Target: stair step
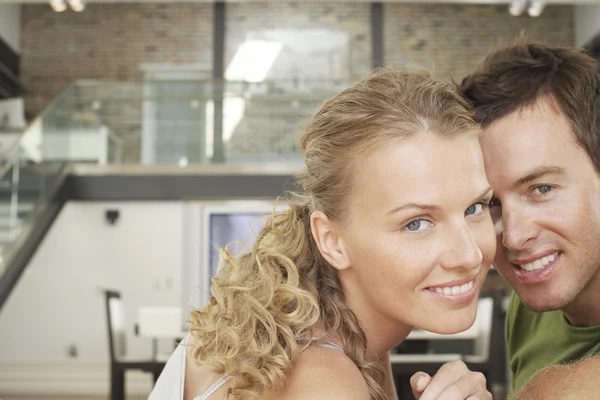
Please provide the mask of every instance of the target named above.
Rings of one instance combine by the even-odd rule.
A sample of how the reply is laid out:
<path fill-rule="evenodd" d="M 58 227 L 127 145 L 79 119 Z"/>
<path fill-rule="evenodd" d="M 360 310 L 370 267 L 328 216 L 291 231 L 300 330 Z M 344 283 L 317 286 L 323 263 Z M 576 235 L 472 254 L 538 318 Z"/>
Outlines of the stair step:
<path fill-rule="evenodd" d="M 7 215 L 0 215 L 0 230 L 9 228 L 11 223 L 11 217 Z M 16 221 L 16 225 L 18 225 L 22 223 L 23 222 L 23 218 L 21 218 L 17 217 Z"/>
<path fill-rule="evenodd" d="M 35 204 L 31 202 L 26 202 L 28 203 L 19 203 L 17 207 L 18 214 L 25 214 L 30 212 L 34 210 L 35 206 Z M 0 217 L 6 216 L 10 215 L 11 211 L 11 205 L 8 203 L 0 203 Z"/>
<path fill-rule="evenodd" d="M 10 243 L 12 240 L 10 233 L 10 232 L 8 229 L 4 230 L 5 229 L 0 229 L 0 245 L 4 245 Z"/>

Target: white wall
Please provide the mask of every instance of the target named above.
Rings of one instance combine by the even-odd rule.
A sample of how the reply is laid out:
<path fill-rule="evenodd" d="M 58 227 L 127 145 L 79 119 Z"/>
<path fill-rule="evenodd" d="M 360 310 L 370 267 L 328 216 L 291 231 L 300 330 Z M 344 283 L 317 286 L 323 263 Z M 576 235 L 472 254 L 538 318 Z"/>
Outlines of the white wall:
<path fill-rule="evenodd" d="M 588 41 L 599 33 L 600 33 L 600 5 L 579 5 L 575 7 L 575 30 L 576 46 L 584 46 Z"/>
<path fill-rule="evenodd" d="M 0 313 L 0 396 L 3 390 L 20 391 L 29 389 L 33 392 L 48 393 L 54 390 L 64 393 L 65 387 L 52 389 L 57 380 L 64 379 L 67 385 L 80 385 L 71 390 L 106 392 L 108 388 L 108 341 L 105 308 L 100 288 L 113 288 L 121 291 L 125 305 L 128 331 L 128 345 L 131 355 L 146 358 L 150 356 L 151 341 L 133 335 L 134 320 L 139 306 L 181 306 L 181 275 L 183 260 L 184 202 L 127 202 L 117 203 L 69 202 L 63 209 Z M 118 209 L 122 213 L 115 226 L 108 225 L 104 217 L 106 209 Z M 138 381 L 138 392 L 150 387 L 150 377 Z M 79 357 L 69 358 L 67 350 L 70 345 L 78 346 Z M 36 378 L 31 371 L 38 371 L 41 377 Z"/>
<path fill-rule="evenodd" d="M 17 4 L 4 4 L 0 6 L 0 35 L 16 52 L 20 52 L 21 24 L 21 5 Z"/>
<path fill-rule="evenodd" d="M 206 301 L 209 241 L 222 239 L 226 241 L 247 238 L 247 232 L 260 230 L 260 223 L 248 224 L 246 233 L 239 225 L 246 222 L 218 224 L 217 236 L 209 236 L 209 215 L 235 212 L 270 214 L 274 204 L 266 199 L 261 201 L 118 202 L 70 202 L 65 205 L 0 313 L 0 398 L 7 394 L 22 395 L 91 396 L 106 396 L 109 387 L 108 340 L 105 304 L 101 288 L 121 290 L 125 306 L 128 353 L 130 357 L 147 359 L 151 356 L 152 341 L 134 335 L 133 329 L 138 309 L 143 306 L 183 306 L 184 322 L 189 320 L 189 310 L 193 307 L 202 307 Z M 153 382 L 148 374 L 129 373 L 126 386 L 128 394 L 147 395 Z M 105 221 L 105 211 L 118 209 L 122 215 L 113 227 Z M 159 344 L 163 353 L 173 351 L 173 341 L 166 340 Z M 79 355 L 75 358 L 68 356 L 68 347 L 76 345 Z M 226 234 L 221 230 L 230 225 L 232 231 Z M 287 207 L 281 203 L 278 209 Z"/>

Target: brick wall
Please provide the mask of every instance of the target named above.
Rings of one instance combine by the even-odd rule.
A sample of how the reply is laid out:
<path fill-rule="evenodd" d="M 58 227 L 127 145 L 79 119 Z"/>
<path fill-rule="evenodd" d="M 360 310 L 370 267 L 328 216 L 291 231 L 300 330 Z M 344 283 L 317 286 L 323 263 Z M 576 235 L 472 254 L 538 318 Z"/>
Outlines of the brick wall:
<path fill-rule="evenodd" d="M 370 5 L 365 3 L 329 4 L 325 1 L 321 3 L 290 3 L 282 2 L 248 3 L 229 3 L 227 9 L 226 66 L 231 61 L 240 44 L 247 39 L 265 37 L 270 33 L 272 38 L 280 34 L 280 39 L 289 47 L 300 47 L 294 45 L 304 35 L 321 33 L 347 35 L 347 44 L 337 46 L 332 40 L 329 44 L 332 48 L 345 47 L 343 55 L 345 57 L 343 66 L 336 65 L 338 74 L 345 77 L 349 80 L 358 79 L 369 71 L 371 63 L 371 46 Z M 328 39 L 317 36 L 308 36 L 304 48 L 315 48 L 314 53 L 303 59 L 292 58 L 292 60 L 303 64 L 294 66 L 286 64 L 286 55 L 282 54 L 273 67 L 270 74 L 280 79 L 285 72 L 285 79 L 290 79 L 292 74 L 305 76 L 312 72 L 318 77 L 313 64 L 318 58 L 316 53 L 326 51 Z M 321 43 L 314 43 L 319 39 Z"/>
<path fill-rule="evenodd" d="M 234 129 L 226 149 L 229 155 L 242 157 L 256 153 L 287 153 L 297 151 L 297 133 L 305 116 L 328 94 L 364 75 L 371 66 L 370 6 L 366 3 L 292 3 L 274 1 L 262 3 L 227 3 L 226 67 L 230 63 L 242 43 L 249 39 L 270 39 L 279 34 L 286 45 L 269 72 L 269 82 L 245 102 L 244 116 Z M 22 19 L 22 77 L 29 91 L 27 109 L 36 114 L 69 82 L 75 79 L 96 79 L 112 81 L 142 81 L 141 63 L 199 63 L 211 66 L 213 4 L 138 4 L 90 4 L 84 13 L 55 13 L 46 5 L 24 5 Z M 390 66 L 431 69 L 438 77 L 460 79 L 476 65 L 496 41 L 513 37 L 522 30 L 534 37 L 551 43 L 574 44 L 574 12 L 571 6 L 548 6 L 540 18 L 511 17 L 504 6 L 387 3 L 384 12 L 385 63 Z M 140 160 L 142 105 L 142 94 L 128 90 L 126 106 L 112 104 L 104 119 L 125 141 L 125 161 L 136 162 Z M 317 89 L 302 80 L 325 80 Z M 332 33 L 331 43 L 321 39 L 324 31 Z M 301 47 L 315 47 L 304 56 Z M 314 36 L 302 43 L 302 34 Z"/>
<path fill-rule="evenodd" d="M 306 116 L 312 114 L 321 101 L 365 75 L 371 68 L 371 46 L 370 5 L 366 3 L 328 4 L 327 2 L 310 4 L 300 3 L 271 2 L 267 3 L 232 3 L 227 6 L 227 27 L 225 65 L 229 65 L 243 42 L 255 39 L 278 40 L 283 43 L 283 49 L 270 69 L 267 78 L 268 82 L 248 99 L 244 99 L 245 107 L 244 118 L 237 124 L 226 147 L 226 157 L 242 160 L 247 156 L 256 154 L 279 155 L 299 152 L 298 135 Z"/>
<path fill-rule="evenodd" d="M 28 98 L 28 109 L 38 113 L 59 89 L 74 79 L 95 79 L 125 81 L 142 79 L 140 63 L 212 63 L 212 4 L 118 4 L 89 4 L 83 13 L 70 12 L 54 13 L 48 5 L 24 5 L 22 15 L 22 78 L 31 94 Z"/>
<path fill-rule="evenodd" d="M 548 7 L 540 18 L 512 17 L 505 6 L 387 3 L 384 10 L 384 49 L 385 63 L 390 66 L 429 69 L 438 77 L 446 79 L 459 79 L 471 71 L 497 40 L 514 38 L 521 31 L 527 32 L 531 37 L 557 43 L 572 45 L 574 41 L 573 7 Z M 309 32 L 317 27 L 332 32 L 346 32 L 349 36 L 346 71 L 338 71 L 348 82 L 361 78 L 371 67 L 370 5 L 366 3 L 342 4 L 277 4 L 273 3 L 251 4 L 245 3 L 228 5 L 228 31 L 226 53 L 226 66 L 244 39 L 259 37 L 260 32 L 283 30 L 281 34 L 287 36 L 297 32 Z M 263 152 L 284 154 L 297 151 L 297 134 L 304 120 L 300 116 L 309 114 L 321 99 L 338 89 L 334 86 L 327 92 L 327 84 L 319 85 L 320 95 L 315 89 L 307 95 L 284 84 L 278 84 L 282 89 L 266 96 L 255 96 L 246 103 L 245 114 L 233 133 L 227 148 L 229 157 Z M 304 76 L 308 71 L 319 71 L 325 68 L 309 55 L 297 62 L 301 72 L 295 70 L 293 65 L 285 65 L 285 55 L 273 67 L 272 75 L 277 75 L 279 69 L 288 71 L 279 76 Z"/>
<path fill-rule="evenodd" d="M 394 67 L 423 68 L 434 72 L 437 77 L 448 79 L 461 79 L 476 66 L 497 41 L 511 39 L 523 31 L 531 38 L 553 44 L 574 45 L 575 40 L 574 17 L 574 8 L 570 6 L 547 6 L 542 15 L 537 18 L 531 18 L 526 13 L 519 17 L 514 17 L 509 14 L 506 6 L 427 4 L 395 4 L 386 4 L 384 24 L 384 51 L 386 64 Z"/>
<path fill-rule="evenodd" d="M 27 110 L 36 115 L 70 82 L 77 79 L 96 79 L 110 81 L 139 81 L 143 79 L 140 63 L 189 63 L 212 64 L 212 30 L 213 8 L 211 4 L 110 4 L 106 5 L 90 4 L 82 14 L 69 11 L 55 14 L 48 5 L 24 5 L 22 13 L 22 79 L 29 92 L 27 99 Z M 140 86 L 130 86 L 138 91 L 128 91 L 126 98 L 121 92 L 113 94 L 119 98 L 118 102 L 104 102 L 107 122 L 124 141 L 124 153 L 127 161 L 137 162 L 140 158 L 140 140 L 142 108 Z M 104 93 L 102 99 L 107 100 L 112 93 Z"/>

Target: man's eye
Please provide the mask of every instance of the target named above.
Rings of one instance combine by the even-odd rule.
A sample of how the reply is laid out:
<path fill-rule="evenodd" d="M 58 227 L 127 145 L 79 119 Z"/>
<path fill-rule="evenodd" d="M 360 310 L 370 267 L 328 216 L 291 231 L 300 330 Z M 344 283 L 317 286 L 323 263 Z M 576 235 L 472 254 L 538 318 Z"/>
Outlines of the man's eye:
<path fill-rule="evenodd" d="M 492 198 L 488 204 L 488 205 L 491 209 L 493 207 L 497 207 L 501 206 L 501 204 L 499 200 L 494 198 L 493 199 Z"/>
<path fill-rule="evenodd" d="M 552 186 L 548 185 L 542 185 L 538 186 L 534 189 L 536 190 L 541 194 L 545 194 L 549 193 L 552 189 Z"/>

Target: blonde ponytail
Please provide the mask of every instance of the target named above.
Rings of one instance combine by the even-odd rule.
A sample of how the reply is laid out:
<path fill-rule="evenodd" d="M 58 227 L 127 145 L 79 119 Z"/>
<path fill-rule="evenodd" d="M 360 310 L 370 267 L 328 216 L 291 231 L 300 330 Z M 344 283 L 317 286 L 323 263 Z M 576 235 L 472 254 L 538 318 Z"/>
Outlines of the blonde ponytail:
<path fill-rule="evenodd" d="M 306 277 L 301 275 L 298 267 L 312 258 L 309 232 L 307 228 L 307 206 L 291 204 L 290 209 L 271 217 L 255 242 L 251 252 L 238 258 L 234 257 L 225 249 L 221 249 L 221 262 L 218 275 L 213 280 L 211 289 L 212 295 L 207 308 L 192 312 L 192 331 L 196 341 L 193 353 L 195 359 L 208 364 L 220 373 L 226 372 L 234 378 L 230 395 L 234 399 L 258 399 L 261 393 L 271 390 L 282 390 L 294 364 L 299 355 L 298 337 L 311 337 L 311 329 L 320 318 L 317 290 Z"/>

